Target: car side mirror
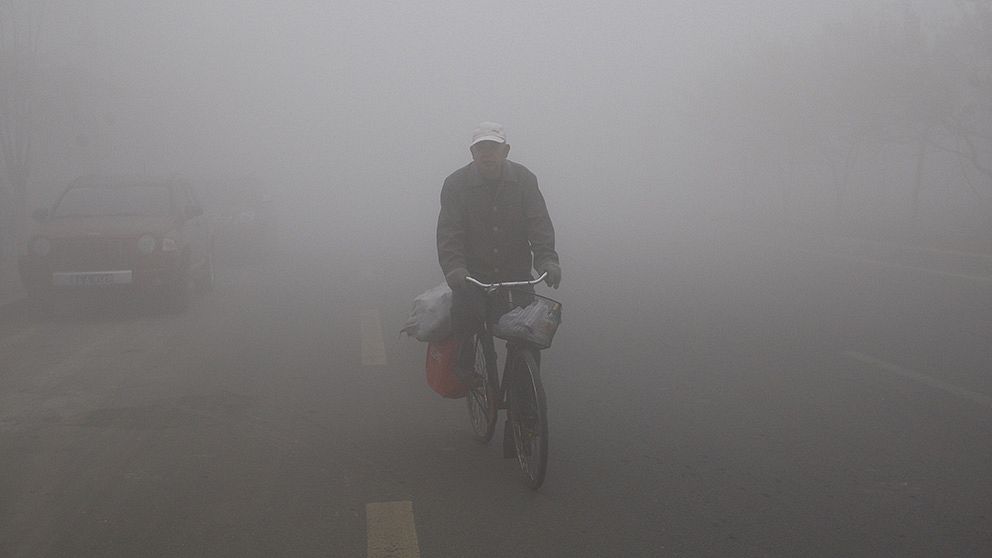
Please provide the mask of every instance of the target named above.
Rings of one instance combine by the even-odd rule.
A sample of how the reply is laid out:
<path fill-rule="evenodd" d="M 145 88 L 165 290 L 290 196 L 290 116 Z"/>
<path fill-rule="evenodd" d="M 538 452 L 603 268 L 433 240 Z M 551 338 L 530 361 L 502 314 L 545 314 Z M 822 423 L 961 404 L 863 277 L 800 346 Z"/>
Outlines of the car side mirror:
<path fill-rule="evenodd" d="M 187 219 L 191 219 L 197 217 L 202 216 L 204 213 L 202 208 L 198 206 L 194 205 L 187 205 L 186 209 L 184 214 Z"/>
<path fill-rule="evenodd" d="M 32 214 L 33 219 L 39 222 L 43 222 L 49 218 L 49 210 L 46 206 L 35 210 Z"/>

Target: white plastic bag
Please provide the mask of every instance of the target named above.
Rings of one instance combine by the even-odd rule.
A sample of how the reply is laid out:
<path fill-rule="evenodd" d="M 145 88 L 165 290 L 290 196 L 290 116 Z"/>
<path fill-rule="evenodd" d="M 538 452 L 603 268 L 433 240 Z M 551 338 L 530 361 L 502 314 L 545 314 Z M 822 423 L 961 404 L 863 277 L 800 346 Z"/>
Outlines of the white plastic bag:
<path fill-rule="evenodd" d="M 441 341 L 451 336 L 451 318 L 452 294 L 451 290 L 444 282 L 415 297 L 413 306 L 410 316 L 401 331 L 423 342 Z"/>
<path fill-rule="evenodd" d="M 561 321 L 561 304 L 551 299 L 534 294 L 534 299 L 527 307 L 515 307 L 501 317 L 492 329 L 495 337 L 506 340 L 520 340 L 528 342 L 542 349 L 550 347 L 554 336 Z"/>

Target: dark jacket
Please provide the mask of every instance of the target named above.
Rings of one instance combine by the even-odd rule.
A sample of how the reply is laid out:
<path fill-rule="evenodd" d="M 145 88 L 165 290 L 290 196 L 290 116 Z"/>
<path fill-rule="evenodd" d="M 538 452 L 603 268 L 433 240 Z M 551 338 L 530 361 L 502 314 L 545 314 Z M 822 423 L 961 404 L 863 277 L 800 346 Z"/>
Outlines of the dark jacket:
<path fill-rule="evenodd" d="M 441 193 L 441 208 L 437 225 L 437 245 L 439 262 L 445 275 L 457 268 L 466 268 L 472 276 L 487 282 L 530 279 L 532 267 L 537 270 L 548 261 L 558 264 L 558 255 L 555 250 L 555 234 L 544 199 L 538 187 L 536 176 L 525 167 L 506 160 L 501 180 L 494 182 L 485 182 L 472 163 L 459 169 L 446 178 Z"/>

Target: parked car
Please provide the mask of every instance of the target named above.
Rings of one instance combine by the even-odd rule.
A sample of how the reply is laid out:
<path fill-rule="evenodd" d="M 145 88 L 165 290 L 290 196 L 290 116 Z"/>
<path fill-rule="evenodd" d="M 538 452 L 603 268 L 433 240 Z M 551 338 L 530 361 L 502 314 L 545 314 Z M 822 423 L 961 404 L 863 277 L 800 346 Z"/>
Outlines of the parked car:
<path fill-rule="evenodd" d="M 178 302 L 184 301 L 191 285 L 205 291 L 213 285 L 212 233 L 195 193 L 187 182 L 176 179 L 164 180 L 124 177 L 90 177 L 77 180 L 68 186 L 51 207 L 36 211 L 37 228 L 20 259 L 21 279 L 30 297 L 44 299 L 56 292 L 131 292 L 140 294 L 161 293 Z"/>

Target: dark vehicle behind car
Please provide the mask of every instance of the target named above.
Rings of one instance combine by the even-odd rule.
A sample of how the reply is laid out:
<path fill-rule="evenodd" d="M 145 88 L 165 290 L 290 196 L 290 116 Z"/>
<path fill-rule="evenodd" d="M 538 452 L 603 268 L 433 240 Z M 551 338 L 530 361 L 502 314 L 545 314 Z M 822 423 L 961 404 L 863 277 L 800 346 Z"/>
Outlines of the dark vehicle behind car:
<path fill-rule="evenodd" d="M 177 179 L 161 180 L 115 177 L 90 177 L 77 180 L 65 189 L 53 206 L 36 211 L 37 228 L 20 259 L 21 279 L 31 298 L 44 300 L 57 293 L 105 292 L 110 293 L 163 294 L 177 302 L 184 302 L 191 285 L 205 291 L 213 286 L 212 234 L 195 193 L 188 183 Z"/>

